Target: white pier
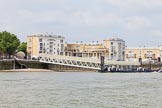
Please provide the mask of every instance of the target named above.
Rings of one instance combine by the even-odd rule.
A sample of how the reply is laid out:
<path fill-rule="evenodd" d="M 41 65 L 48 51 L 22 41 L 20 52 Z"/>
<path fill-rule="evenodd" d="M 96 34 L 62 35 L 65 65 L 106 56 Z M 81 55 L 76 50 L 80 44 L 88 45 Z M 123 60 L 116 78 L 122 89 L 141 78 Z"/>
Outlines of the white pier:
<path fill-rule="evenodd" d="M 40 60 L 38 61 L 45 63 L 56 64 L 68 66 L 78 67 L 90 69 L 100 70 L 101 68 L 101 63 L 100 59 L 91 58 L 79 57 L 68 56 L 56 55 L 44 54 L 40 54 Z M 105 67 L 114 67 L 127 70 L 135 68 L 139 66 L 141 64 L 137 62 L 133 62 L 119 61 L 111 61 L 105 60 Z"/>

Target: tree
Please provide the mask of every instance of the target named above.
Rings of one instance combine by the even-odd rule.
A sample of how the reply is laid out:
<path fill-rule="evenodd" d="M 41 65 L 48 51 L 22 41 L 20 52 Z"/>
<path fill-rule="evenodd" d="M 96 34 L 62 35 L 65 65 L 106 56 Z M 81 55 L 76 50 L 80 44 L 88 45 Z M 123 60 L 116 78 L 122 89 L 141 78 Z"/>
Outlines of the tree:
<path fill-rule="evenodd" d="M 0 49 L 4 54 L 8 54 L 10 59 L 11 57 L 11 55 L 14 54 L 20 44 L 20 40 L 18 39 L 16 35 L 9 33 L 11 32 L 4 31 L 2 32 L 0 32 Z"/>
<path fill-rule="evenodd" d="M 27 51 L 27 43 L 26 42 L 22 42 L 18 48 L 19 53 L 21 51 L 25 53 L 26 55 Z"/>

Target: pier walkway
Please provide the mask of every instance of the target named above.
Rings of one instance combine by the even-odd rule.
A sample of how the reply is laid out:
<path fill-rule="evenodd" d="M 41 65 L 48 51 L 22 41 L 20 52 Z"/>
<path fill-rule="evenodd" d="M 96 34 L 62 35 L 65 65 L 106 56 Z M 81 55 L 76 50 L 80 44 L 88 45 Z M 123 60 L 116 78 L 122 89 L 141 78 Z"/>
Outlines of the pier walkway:
<path fill-rule="evenodd" d="M 78 67 L 91 69 L 100 70 L 101 68 L 101 63 L 100 59 L 91 58 L 87 58 L 68 56 L 56 55 L 44 54 L 40 54 L 40 60 L 38 61 L 45 63 L 56 64 L 69 66 Z M 105 60 L 105 67 L 114 67 L 122 69 L 130 69 L 135 68 L 140 65 L 138 62 L 134 62 L 118 61 L 111 61 Z"/>

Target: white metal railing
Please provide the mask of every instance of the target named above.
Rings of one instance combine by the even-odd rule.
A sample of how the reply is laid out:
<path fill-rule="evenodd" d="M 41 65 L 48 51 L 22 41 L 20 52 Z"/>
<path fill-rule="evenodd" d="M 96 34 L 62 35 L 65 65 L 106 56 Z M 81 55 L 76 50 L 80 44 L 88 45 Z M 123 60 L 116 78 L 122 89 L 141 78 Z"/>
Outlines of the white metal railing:
<path fill-rule="evenodd" d="M 100 70 L 101 66 L 100 61 L 100 59 L 91 58 L 83 57 L 66 56 L 60 55 L 56 55 L 44 54 L 40 54 L 40 62 L 48 63 L 52 64 L 56 64 L 69 66 L 80 67 L 84 68 L 95 69 Z M 105 60 L 105 65 L 109 66 L 108 65 L 114 66 L 112 65 L 125 66 L 129 66 L 127 65 L 131 66 L 129 65 L 133 66 L 137 66 L 141 65 L 137 62 L 123 61 L 111 61 Z"/>
<path fill-rule="evenodd" d="M 80 67 L 84 68 L 95 69 L 99 70 L 100 68 L 100 64 L 99 60 L 91 58 L 87 58 L 75 57 L 69 56 L 55 55 L 41 54 L 40 57 L 40 62 L 55 64 L 57 64 L 69 66 Z"/>

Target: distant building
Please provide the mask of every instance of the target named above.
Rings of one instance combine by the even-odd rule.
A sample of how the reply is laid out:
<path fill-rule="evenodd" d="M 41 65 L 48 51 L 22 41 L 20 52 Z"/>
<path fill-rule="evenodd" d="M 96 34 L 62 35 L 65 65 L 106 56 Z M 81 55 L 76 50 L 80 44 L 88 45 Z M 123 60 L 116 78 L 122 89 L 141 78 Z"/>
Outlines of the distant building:
<path fill-rule="evenodd" d="M 64 53 L 64 48 L 65 38 L 60 35 L 33 35 L 31 36 L 27 36 L 27 50 L 29 57 L 30 58 L 35 57 L 35 58 L 39 57 L 39 54 L 43 53 L 47 54 L 58 55 L 63 55 Z"/>
<path fill-rule="evenodd" d="M 108 58 L 109 60 L 124 61 L 125 59 L 125 41 L 119 38 L 112 38 L 104 40 L 103 44 L 104 46 L 104 48 L 108 49 L 109 53 L 109 57 Z"/>
<path fill-rule="evenodd" d="M 162 50 L 160 47 L 135 47 L 133 48 L 129 47 L 127 48 L 126 49 L 126 53 L 125 55 L 126 61 L 130 61 L 141 62 L 141 61 L 143 62 L 156 61 L 161 62 Z"/>
<path fill-rule="evenodd" d="M 107 56 L 108 54 L 108 50 L 105 49 L 102 44 L 97 44 L 99 43 L 95 44 L 93 43 L 86 44 L 88 43 L 75 43 L 71 44 L 65 44 L 65 55 L 68 56 L 84 57 L 87 57 L 99 59 L 101 55 L 106 55 L 104 56 L 109 57 Z"/>
<path fill-rule="evenodd" d="M 88 43 L 79 43 L 65 44 L 65 55 L 68 56 L 85 57 L 89 57 L 93 58 L 100 59 L 101 55 L 104 55 L 107 60 L 124 61 L 125 59 L 125 41 L 121 40 L 123 39 L 115 38 L 109 38 L 111 39 L 107 39 L 103 41 L 103 43 L 94 42 L 90 43 L 86 44 Z"/>

